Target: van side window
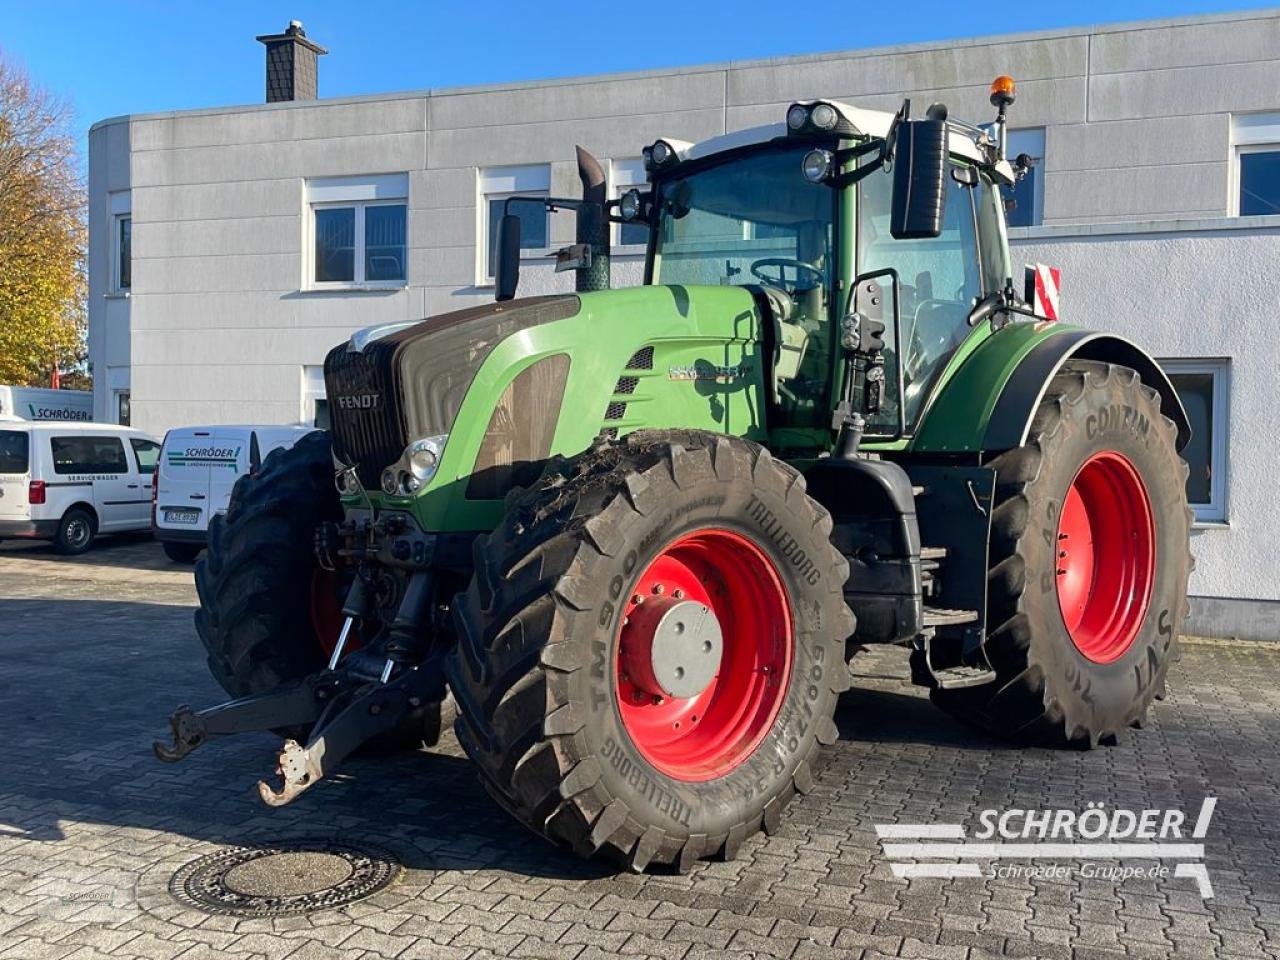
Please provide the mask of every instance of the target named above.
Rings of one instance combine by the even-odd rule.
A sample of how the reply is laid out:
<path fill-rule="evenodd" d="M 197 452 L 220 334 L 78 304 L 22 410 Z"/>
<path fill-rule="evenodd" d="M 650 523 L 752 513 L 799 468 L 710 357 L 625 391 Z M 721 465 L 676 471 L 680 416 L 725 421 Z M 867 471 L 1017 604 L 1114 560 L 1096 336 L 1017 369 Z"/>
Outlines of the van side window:
<path fill-rule="evenodd" d="M 133 438 L 129 438 L 138 463 L 139 473 L 143 475 L 149 475 L 154 473 L 159 455 L 160 445 L 148 440 Z"/>
<path fill-rule="evenodd" d="M 0 430 L 0 474 L 24 474 L 28 472 L 29 466 L 29 441 L 27 433 L 18 431 Z"/>
<path fill-rule="evenodd" d="M 60 474 L 116 474 L 127 473 L 129 469 L 123 444 L 120 438 L 107 436 L 52 437 L 51 442 L 55 473 Z"/>

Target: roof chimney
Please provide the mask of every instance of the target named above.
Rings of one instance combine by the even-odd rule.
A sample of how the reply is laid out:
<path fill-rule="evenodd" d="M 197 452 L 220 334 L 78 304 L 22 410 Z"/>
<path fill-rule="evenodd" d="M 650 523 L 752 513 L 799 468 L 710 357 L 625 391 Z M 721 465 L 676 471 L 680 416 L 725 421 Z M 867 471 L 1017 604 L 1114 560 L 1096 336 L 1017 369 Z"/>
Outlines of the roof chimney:
<path fill-rule="evenodd" d="M 257 36 L 257 40 L 266 46 L 266 101 L 274 102 L 318 99 L 318 78 L 317 57 L 327 53 L 326 49 L 307 39 L 301 21 L 292 20 L 283 34 Z"/>

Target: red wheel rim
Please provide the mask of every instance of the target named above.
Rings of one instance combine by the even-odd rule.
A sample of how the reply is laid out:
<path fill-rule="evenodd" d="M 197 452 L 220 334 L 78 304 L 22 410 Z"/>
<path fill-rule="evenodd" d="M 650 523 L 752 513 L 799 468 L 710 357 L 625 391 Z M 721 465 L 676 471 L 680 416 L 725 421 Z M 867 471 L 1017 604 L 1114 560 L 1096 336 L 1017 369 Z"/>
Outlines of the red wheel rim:
<path fill-rule="evenodd" d="M 787 691 L 792 662 L 793 624 L 786 590 L 771 560 L 748 537 L 723 529 L 705 529 L 682 536 L 666 546 L 638 577 L 628 598 L 616 646 L 615 669 L 620 716 L 631 742 L 650 764 L 673 779 L 702 782 L 725 775 L 749 758 L 771 728 Z M 651 603 L 663 597 L 705 605 L 717 620 L 723 641 L 718 669 L 703 691 L 687 698 L 656 695 L 645 682 L 632 677 L 637 656 L 643 657 L 653 644 L 652 618 L 642 609 L 646 598 Z"/>
<path fill-rule="evenodd" d="M 1131 647 L 1146 617 L 1153 588 L 1155 565 L 1155 532 L 1153 514 L 1145 486 L 1136 468 L 1127 458 L 1112 450 L 1095 454 L 1083 463 L 1065 497 L 1058 527 L 1056 581 L 1059 606 L 1071 640 L 1082 655 L 1096 663 L 1110 663 L 1120 658 Z"/>
<path fill-rule="evenodd" d="M 345 619 L 342 613 L 340 595 L 341 579 L 336 572 L 317 567 L 313 573 L 309 594 L 309 610 L 312 627 L 321 650 L 327 660 L 336 646 L 338 637 Z M 347 652 L 359 646 L 354 630 L 347 644 Z"/>

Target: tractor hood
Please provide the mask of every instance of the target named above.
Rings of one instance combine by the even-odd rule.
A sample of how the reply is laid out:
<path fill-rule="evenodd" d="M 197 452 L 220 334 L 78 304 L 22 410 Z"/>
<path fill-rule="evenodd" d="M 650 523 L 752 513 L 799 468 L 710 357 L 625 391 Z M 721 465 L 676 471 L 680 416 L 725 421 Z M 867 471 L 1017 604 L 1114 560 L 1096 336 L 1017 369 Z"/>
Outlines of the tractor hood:
<path fill-rule="evenodd" d="M 571 295 L 529 298 L 463 309 L 412 323 L 366 328 L 329 352 L 324 364 L 326 391 L 330 404 L 334 454 L 345 464 L 355 467 L 365 489 L 376 489 L 382 469 L 399 458 L 409 440 L 448 433 L 474 376 L 495 346 L 517 331 L 573 316 L 581 309 L 578 296 Z"/>

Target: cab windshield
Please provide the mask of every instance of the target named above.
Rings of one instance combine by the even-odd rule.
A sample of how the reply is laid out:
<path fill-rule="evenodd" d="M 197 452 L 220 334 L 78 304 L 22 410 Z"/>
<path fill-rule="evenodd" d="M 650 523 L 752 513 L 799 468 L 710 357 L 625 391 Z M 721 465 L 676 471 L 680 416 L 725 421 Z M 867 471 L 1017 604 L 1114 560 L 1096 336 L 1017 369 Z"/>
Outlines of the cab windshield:
<path fill-rule="evenodd" d="M 833 260 L 833 227 L 837 190 L 805 180 L 800 163 L 812 144 L 769 147 L 661 184 L 652 282 L 667 285 L 756 285 L 762 287 L 771 301 L 776 347 L 771 398 L 778 410 L 777 422 L 790 426 L 822 426 L 829 420 L 831 299 Z"/>
<path fill-rule="evenodd" d="M 800 145 L 769 149 L 739 157 L 662 184 L 653 283 L 670 284 L 746 285 L 763 284 L 802 294 L 815 293 L 824 303 L 830 279 L 834 191 L 824 185 L 809 183 L 801 174 L 801 161 L 807 147 Z"/>

